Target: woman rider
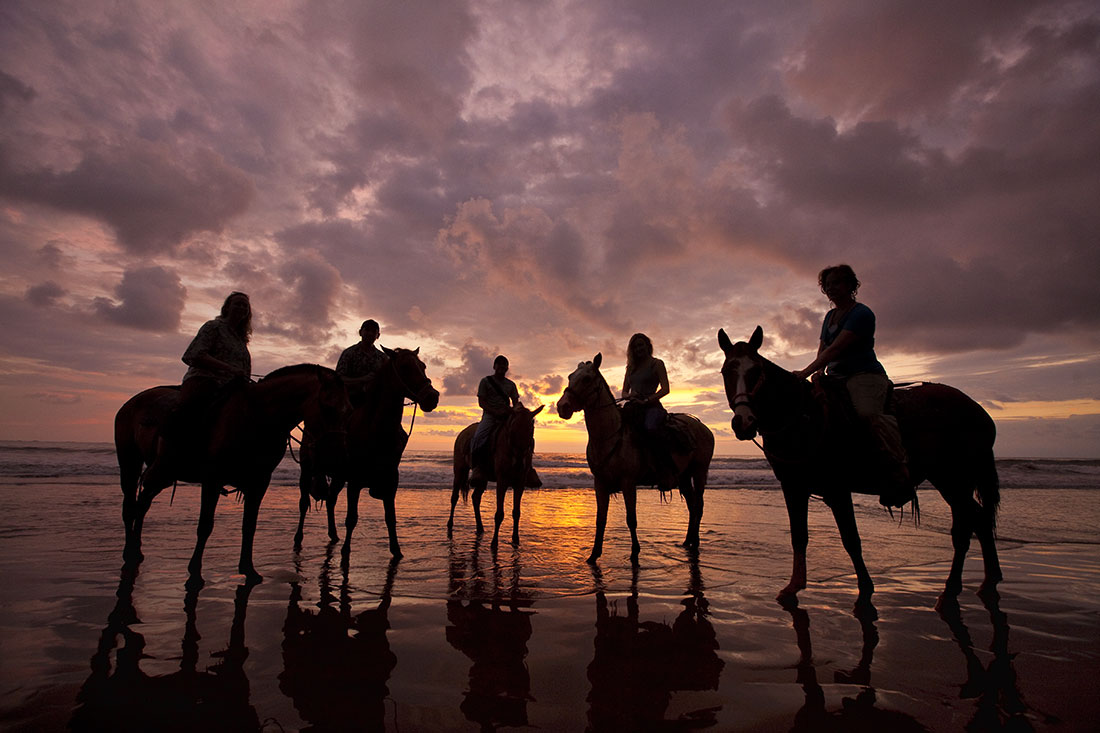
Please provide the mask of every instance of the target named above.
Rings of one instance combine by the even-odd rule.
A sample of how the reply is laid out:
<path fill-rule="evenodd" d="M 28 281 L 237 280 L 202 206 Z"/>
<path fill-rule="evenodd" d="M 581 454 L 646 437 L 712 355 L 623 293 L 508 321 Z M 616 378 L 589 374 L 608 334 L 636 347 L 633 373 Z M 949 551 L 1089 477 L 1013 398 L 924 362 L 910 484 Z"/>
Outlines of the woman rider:
<path fill-rule="evenodd" d="M 204 324 L 185 351 L 182 360 L 189 367 L 183 378 L 178 405 L 166 419 L 158 439 L 157 456 L 143 475 L 143 485 L 153 487 L 166 486 L 172 482 L 184 441 L 182 432 L 187 429 L 194 429 L 203 410 L 214 400 L 221 389 L 234 379 L 249 380 L 251 373 L 251 359 L 247 344 L 250 340 L 252 315 L 248 294 L 235 291 L 226 298 L 221 308 L 220 315 Z"/>
<path fill-rule="evenodd" d="M 621 397 L 628 402 L 624 409 L 628 412 L 636 410 L 634 419 L 644 430 L 650 452 L 655 456 L 658 474 L 667 474 L 671 471 L 674 476 L 661 475 L 659 484 L 666 489 L 670 478 L 674 477 L 675 469 L 671 456 L 660 434 L 667 420 L 667 412 L 659 400 L 670 393 L 669 382 L 665 365 L 662 360 L 654 357 L 652 342 L 644 333 L 635 333 L 629 340 L 627 351 L 627 364 Z"/>
<path fill-rule="evenodd" d="M 870 308 L 855 299 L 860 283 L 851 267 L 844 264 L 824 268 L 818 275 L 819 285 L 834 307 L 827 312 L 823 322 L 817 356 L 810 365 L 794 374 L 801 378 L 806 378 L 825 368 L 828 374 L 843 379 L 856 414 L 868 424 L 889 467 L 880 501 L 884 506 L 901 506 L 914 498 L 914 489 L 910 481 L 906 464 L 906 456 L 896 418 L 884 413 L 890 385 L 886 372 L 874 353 L 875 316 Z"/>

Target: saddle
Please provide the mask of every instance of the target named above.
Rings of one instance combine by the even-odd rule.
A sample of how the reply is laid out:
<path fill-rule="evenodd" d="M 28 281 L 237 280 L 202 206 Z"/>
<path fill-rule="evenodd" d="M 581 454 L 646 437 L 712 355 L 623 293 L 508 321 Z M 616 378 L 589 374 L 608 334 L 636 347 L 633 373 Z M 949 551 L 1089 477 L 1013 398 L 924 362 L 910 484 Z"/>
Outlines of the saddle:
<path fill-rule="evenodd" d="M 656 431 L 648 431 L 643 424 L 645 410 L 635 403 L 628 402 L 623 407 L 623 423 L 626 430 L 631 434 L 634 444 L 643 448 L 639 453 L 641 464 L 641 474 L 638 480 L 638 484 L 658 486 L 662 490 L 672 490 L 677 484 L 679 470 L 675 462 L 674 455 L 686 455 L 692 452 L 694 444 L 691 434 L 686 430 L 681 421 L 682 416 L 666 412 L 664 421 Z"/>
<path fill-rule="evenodd" d="M 820 376 L 814 383 L 812 394 L 821 407 L 822 421 L 821 427 L 826 455 L 842 467 L 845 479 L 854 478 L 871 488 L 882 483 L 885 476 L 893 467 L 891 457 L 883 452 L 868 421 L 860 418 L 853 405 L 844 378 L 827 376 Z M 883 414 L 896 416 L 895 385 L 891 382 L 889 386 Z"/>

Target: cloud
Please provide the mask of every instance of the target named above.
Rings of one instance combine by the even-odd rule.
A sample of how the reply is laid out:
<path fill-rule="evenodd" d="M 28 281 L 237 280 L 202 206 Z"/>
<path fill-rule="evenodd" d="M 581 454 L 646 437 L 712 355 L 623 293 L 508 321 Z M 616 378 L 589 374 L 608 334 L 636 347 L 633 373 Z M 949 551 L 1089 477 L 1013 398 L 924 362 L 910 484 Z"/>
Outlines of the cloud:
<path fill-rule="evenodd" d="M 61 297 L 68 292 L 54 281 L 48 281 L 28 288 L 26 295 L 26 299 L 32 304 L 36 306 L 43 307 L 52 305 Z"/>
<path fill-rule="evenodd" d="M 89 216 L 113 227 L 120 244 L 127 252 L 138 255 L 151 255 L 173 251 L 188 238 L 200 232 L 220 233 L 231 220 L 247 209 L 254 195 L 253 185 L 248 176 L 208 149 L 200 149 L 186 159 L 165 144 L 134 140 L 123 146 L 104 147 L 88 152 L 74 169 L 61 172 L 46 168 L 20 172 L 3 163 L 3 156 L 0 150 L 0 195 Z"/>
<path fill-rule="evenodd" d="M 159 265 L 125 271 L 122 280 L 115 290 L 116 303 L 106 298 L 96 298 L 94 302 L 95 311 L 102 317 L 116 324 L 147 331 L 175 331 L 179 328 L 187 291 L 177 274 Z"/>
<path fill-rule="evenodd" d="M 460 365 L 446 372 L 442 381 L 444 394 L 450 396 L 467 396 L 476 395 L 480 380 L 493 372 L 493 361 L 500 351 L 471 342 L 466 342 L 460 349 Z"/>

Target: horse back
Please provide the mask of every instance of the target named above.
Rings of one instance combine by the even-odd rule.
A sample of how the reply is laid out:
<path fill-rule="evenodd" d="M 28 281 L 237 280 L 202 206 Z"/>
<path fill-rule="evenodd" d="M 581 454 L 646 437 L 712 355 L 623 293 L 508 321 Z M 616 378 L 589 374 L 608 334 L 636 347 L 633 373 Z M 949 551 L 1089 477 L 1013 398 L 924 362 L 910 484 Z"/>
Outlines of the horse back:
<path fill-rule="evenodd" d="M 690 439 L 692 447 L 692 453 L 696 460 L 701 461 L 705 464 L 709 464 L 713 456 L 715 445 L 715 439 L 713 433 L 703 422 L 693 415 L 682 413 L 669 413 L 669 420 L 675 430 L 679 431 Z"/>
<path fill-rule="evenodd" d="M 911 464 L 911 468 L 936 484 L 937 477 L 961 473 L 966 476 L 980 479 L 995 471 L 992 464 L 996 428 L 992 419 L 983 407 L 963 392 L 947 385 L 935 383 L 923 383 L 912 387 L 899 388 L 894 391 L 895 412 Z"/>

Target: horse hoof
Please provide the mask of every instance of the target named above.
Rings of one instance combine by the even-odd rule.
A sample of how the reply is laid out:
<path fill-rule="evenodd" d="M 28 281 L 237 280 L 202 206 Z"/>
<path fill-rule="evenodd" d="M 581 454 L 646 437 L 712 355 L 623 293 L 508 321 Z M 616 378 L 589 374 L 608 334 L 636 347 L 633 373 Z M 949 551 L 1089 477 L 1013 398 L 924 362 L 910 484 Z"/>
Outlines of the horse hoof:
<path fill-rule="evenodd" d="M 802 589 L 796 586 L 788 585 L 779 592 L 776 597 L 776 600 L 782 604 L 797 599 L 797 593 Z"/>
<path fill-rule="evenodd" d="M 934 609 L 941 615 L 949 614 L 953 616 L 958 616 L 961 610 L 957 597 L 945 593 L 938 596 Z"/>
<path fill-rule="evenodd" d="M 587 563 L 594 566 L 597 562 L 599 555 L 595 554 L 590 554 L 586 560 L 586 564 Z"/>
<path fill-rule="evenodd" d="M 245 583 L 248 585 L 255 585 L 263 582 L 263 576 L 254 570 L 245 574 Z"/>
<path fill-rule="evenodd" d="M 391 554 L 392 558 L 396 560 L 403 558 L 403 554 L 400 549 L 396 548 L 391 549 Z"/>
<path fill-rule="evenodd" d="M 340 540 L 340 538 L 338 534 L 330 534 L 329 537 L 329 542 L 330 544 L 334 544 Z"/>
<path fill-rule="evenodd" d="M 201 589 L 205 584 L 204 579 L 198 574 L 190 574 L 185 584 L 185 589 L 192 591 Z"/>

